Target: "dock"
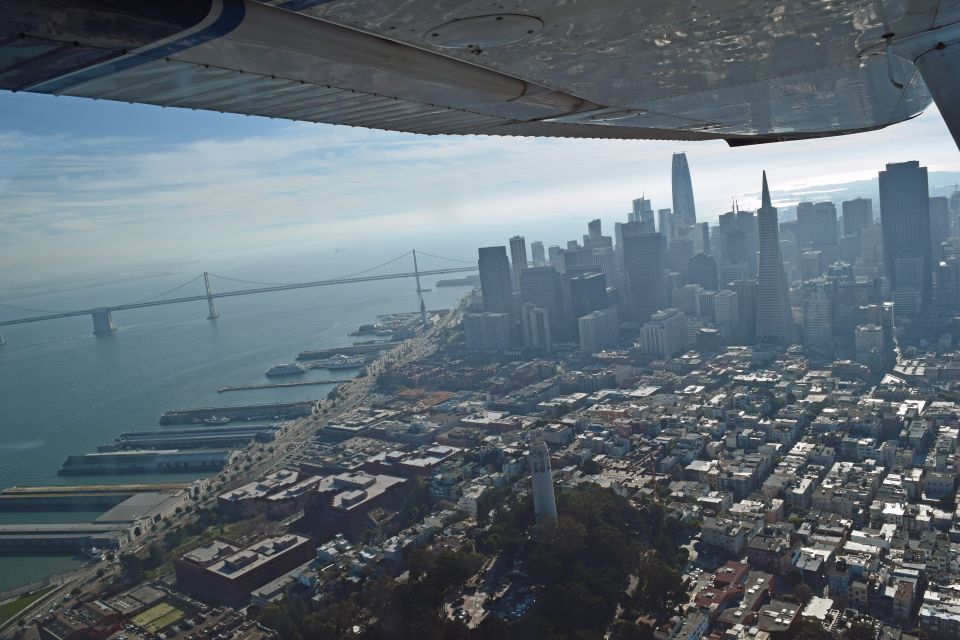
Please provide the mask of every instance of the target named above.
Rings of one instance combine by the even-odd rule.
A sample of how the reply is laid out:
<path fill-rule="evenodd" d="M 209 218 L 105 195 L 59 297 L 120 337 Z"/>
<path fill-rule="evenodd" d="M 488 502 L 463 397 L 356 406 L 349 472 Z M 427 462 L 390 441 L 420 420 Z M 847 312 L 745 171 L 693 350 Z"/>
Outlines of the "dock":
<path fill-rule="evenodd" d="M 191 449 L 187 450 L 172 449 L 168 450 L 147 450 L 100 452 L 69 456 L 58 473 L 63 476 L 176 473 L 210 473 L 217 472 L 233 463 L 238 454 L 231 449 Z"/>
<path fill-rule="evenodd" d="M 399 342 L 375 343 L 374 344 L 346 346 L 317 350 L 305 351 L 298 354 L 296 358 L 297 361 L 305 361 L 325 359 L 338 354 L 349 355 L 356 355 L 377 354 L 383 351 L 389 350 L 399 346 Z"/>
<path fill-rule="evenodd" d="M 138 493 L 155 492 L 174 494 L 181 492 L 190 487 L 191 483 L 134 483 L 132 484 L 90 485 L 33 486 L 13 487 L 0 491 L 0 511 L 93 510 L 102 508 L 109 509 Z"/>
<path fill-rule="evenodd" d="M 286 429 L 281 424 L 255 425 L 241 423 L 230 426 L 220 427 L 169 428 L 157 431 L 131 432 L 121 434 L 114 442 L 99 446 L 97 451 L 104 452 L 130 450 L 169 449 L 222 448 L 241 448 L 254 441 L 265 443 L 272 441 Z"/>
<path fill-rule="evenodd" d="M 280 403 L 257 405 L 249 405 L 218 407 L 207 407 L 191 409 L 178 409 L 165 412 L 159 420 L 160 426 L 194 424 L 201 423 L 206 419 L 216 417 L 225 417 L 235 421 L 272 420 L 286 420 L 310 416 L 316 414 L 319 409 L 318 401 L 307 401 L 305 402 Z"/>
<path fill-rule="evenodd" d="M 217 389 L 218 393 L 264 389 L 269 389 L 306 386 L 333 385 L 352 381 L 354 378 L 345 378 L 343 379 L 333 379 L 310 381 L 301 381 L 281 383 L 270 383 L 249 385 L 229 386 L 221 387 Z"/>

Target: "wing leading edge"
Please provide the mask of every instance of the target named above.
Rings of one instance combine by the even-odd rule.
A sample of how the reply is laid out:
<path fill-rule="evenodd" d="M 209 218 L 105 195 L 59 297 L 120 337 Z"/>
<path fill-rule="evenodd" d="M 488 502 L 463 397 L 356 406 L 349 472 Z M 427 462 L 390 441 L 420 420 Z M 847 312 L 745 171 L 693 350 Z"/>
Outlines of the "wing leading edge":
<path fill-rule="evenodd" d="M 821 3 L 798 1 L 804 10 L 775 16 L 759 16 L 738 35 L 726 33 L 741 13 L 759 4 L 748 0 L 723 0 L 701 18 L 713 20 L 712 32 L 691 30 L 675 45 L 662 39 L 664 29 L 680 29 L 667 10 L 657 26 L 633 3 L 611 0 L 566 3 L 528 2 L 516 13 L 475 16 L 482 5 L 441 0 L 427 4 L 402 0 L 347 0 L 262 3 L 245 0 L 172 1 L 129 8 L 109 0 L 15 0 L 0 7 L 0 88 L 420 133 L 677 140 L 723 139 L 734 145 L 836 135 L 883 127 L 917 115 L 931 100 L 912 60 L 872 53 L 867 46 L 883 19 L 864 19 L 866 2 Z M 844 40 L 819 52 L 807 31 L 822 27 L 822 39 Z M 809 44 L 816 54 L 800 60 L 794 54 Z M 712 59 L 724 45 L 729 49 L 723 61 Z"/>

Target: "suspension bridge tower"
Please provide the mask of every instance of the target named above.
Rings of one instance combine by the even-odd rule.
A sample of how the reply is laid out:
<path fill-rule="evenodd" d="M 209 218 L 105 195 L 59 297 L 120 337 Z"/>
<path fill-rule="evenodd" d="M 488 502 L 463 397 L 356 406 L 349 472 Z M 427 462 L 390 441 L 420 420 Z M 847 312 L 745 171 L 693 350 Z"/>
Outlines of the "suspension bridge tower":
<path fill-rule="evenodd" d="M 209 311 L 208 320 L 216 320 L 219 316 L 214 304 L 213 290 L 212 289 L 209 278 L 209 273 L 205 271 L 203 274 L 206 297 L 208 304 Z"/>
<path fill-rule="evenodd" d="M 419 301 L 420 309 L 421 323 L 425 328 L 428 324 L 427 317 L 421 284 L 417 260 L 416 250 L 414 248 L 412 251 L 414 266 L 414 272 L 416 284 L 416 289 Z"/>

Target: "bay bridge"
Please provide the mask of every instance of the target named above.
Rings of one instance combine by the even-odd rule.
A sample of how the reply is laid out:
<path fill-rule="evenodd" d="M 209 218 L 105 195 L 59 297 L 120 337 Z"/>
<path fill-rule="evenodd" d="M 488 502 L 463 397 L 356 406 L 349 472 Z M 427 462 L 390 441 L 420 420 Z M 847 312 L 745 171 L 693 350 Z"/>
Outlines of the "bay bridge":
<path fill-rule="evenodd" d="M 422 316 L 425 322 L 425 310 L 422 294 L 421 277 L 478 271 L 476 263 L 420 252 L 421 255 L 462 265 L 471 264 L 471 266 L 457 266 L 420 271 L 417 260 L 418 252 L 414 249 L 386 262 L 362 271 L 332 279 L 293 283 L 269 283 L 244 280 L 205 272 L 178 286 L 156 295 L 149 299 L 93 308 L 66 311 L 48 312 L 0 303 L 3 307 L 40 313 L 42 314 L 0 321 L 0 327 L 47 321 L 63 318 L 89 315 L 93 320 L 94 335 L 110 335 L 117 329 L 112 314 L 119 311 L 193 302 L 207 302 L 208 320 L 214 320 L 219 316 L 215 304 L 216 299 L 299 289 L 384 280 L 414 278 Z M 400 273 L 370 274 L 370 272 L 398 262 L 410 255 L 413 261 L 413 271 Z M 215 291 L 211 284 L 211 277 L 233 282 L 257 286 L 245 289 L 225 291 Z M 205 292 L 200 294 L 163 298 L 202 279 Z"/>

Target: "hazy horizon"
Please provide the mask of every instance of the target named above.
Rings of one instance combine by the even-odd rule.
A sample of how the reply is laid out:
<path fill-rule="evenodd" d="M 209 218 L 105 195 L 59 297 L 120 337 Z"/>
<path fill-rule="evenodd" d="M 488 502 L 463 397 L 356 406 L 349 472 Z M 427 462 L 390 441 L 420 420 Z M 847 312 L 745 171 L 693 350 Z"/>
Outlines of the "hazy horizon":
<path fill-rule="evenodd" d="M 758 206 L 761 169 L 768 173 L 775 203 L 785 210 L 801 199 L 841 199 L 863 195 L 875 197 L 877 172 L 890 162 L 917 160 L 931 172 L 931 195 L 945 194 L 960 177 L 960 155 L 935 108 L 909 122 L 879 131 L 843 137 L 731 149 L 719 142 L 688 143 L 427 136 L 49 96 L 4 93 L 0 105 L 7 115 L 0 129 L 0 177 L 6 206 L 0 212 L 0 292 L 39 290 L 52 283 L 98 281 L 185 269 L 189 266 L 259 255 L 355 249 L 381 256 L 379 245 L 440 251 L 445 245 L 504 243 L 516 233 L 548 244 L 561 244 L 584 233 L 586 220 L 600 217 L 611 234 L 613 221 L 624 220 L 632 199 L 645 194 L 656 208 L 670 207 L 670 155 L 677 151 L 688 153 L 699 220 L 712 222 L 737 199 L 742 209 Z"/>

